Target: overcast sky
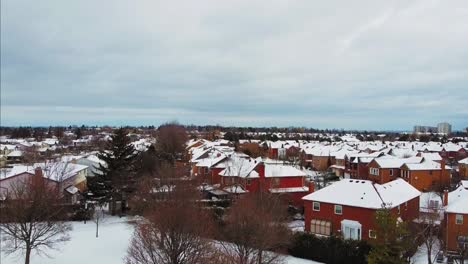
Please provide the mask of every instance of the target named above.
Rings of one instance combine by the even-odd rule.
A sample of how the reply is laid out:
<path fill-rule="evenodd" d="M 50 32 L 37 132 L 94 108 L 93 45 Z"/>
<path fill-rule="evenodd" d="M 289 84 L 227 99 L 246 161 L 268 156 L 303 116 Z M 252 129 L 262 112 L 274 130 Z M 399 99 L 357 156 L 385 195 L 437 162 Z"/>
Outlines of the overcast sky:
<path fill-rule="evenodd" d="M 253 126 L 301 126 L 326 128 L 411 130 L 414 124 L 434 125 L 447 120 L 456 130 L 468 126 L 468 1 L 427 0 L 415 1 L 315 1 L 311 0 L 299 1 L 190 1 L 118 0 L 42 1 L 3 0 L 1 9 L 1 125 L 66 125 L 71 124 L 108 125 L 150 125 L 175 120 L 185 124 L 211 124 Z"/>

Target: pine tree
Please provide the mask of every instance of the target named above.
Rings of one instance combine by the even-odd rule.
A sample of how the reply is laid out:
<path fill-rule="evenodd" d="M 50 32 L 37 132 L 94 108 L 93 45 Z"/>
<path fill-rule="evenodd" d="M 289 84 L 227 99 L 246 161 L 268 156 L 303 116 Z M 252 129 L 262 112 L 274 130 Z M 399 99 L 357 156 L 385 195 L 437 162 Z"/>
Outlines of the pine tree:
<path fill-rule="evenodd" d="M 128 194 L 133 191 L 135 172 L 135 159 L 136 155 L 135 150 L 129 138 L 125 129 L 121 128 L 116 130 L 107 144 L 106 149 L 97 155 L 106 164 L 100 164 L 97 168 L 98 170 L 93 177 L 88 177 L 88 198 L 98 201 L 102 204 L 110 202 L 112 213 L 114 214 L 117 200 L 122 202 L 122 208 L 125 209 Z"/>

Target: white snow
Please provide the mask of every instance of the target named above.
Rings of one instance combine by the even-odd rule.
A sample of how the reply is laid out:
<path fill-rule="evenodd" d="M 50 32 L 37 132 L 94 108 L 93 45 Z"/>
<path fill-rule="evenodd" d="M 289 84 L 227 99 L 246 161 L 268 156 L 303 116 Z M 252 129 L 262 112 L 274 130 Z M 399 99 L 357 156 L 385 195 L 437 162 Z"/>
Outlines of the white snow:
<path fill-rule="evenodd" d="M 382 185 L 373 183 L 367 180 L 352 180 L 346 179 L 335 183 L 322 189 L 312 193 L 302 198 L 304 200 L 314 201 L 334 204 L 338 204 L 357 207 L 375 209 L 380 209 L 384 204 L 393 208 L 416 197 L 420 196 L 421 193 L 412 186 L 402 179 L 398 179 Z"/>
<path fill-rule="evenodd" d="M 127 218 L 110 217 L 99 226 L 99 238 L 95 238 L 95 225 L 92 221 L 85 224 L 82 222 L 72 222 L 73 228 L 70 241 L 60 246 L 58 251 L 48 251 L 47 253 L 51 258 L 44 256 L 39 256 L 35 254 L 31 256 L 31 263 L 38 264 L 77 264 L 88 263 L 105 264 L 109 263 L 113 264 L 124 263 L 124 259 L 133 231 L 133 226 L 127 223 Z M 0 256 L 1 264 L 15 264 L 24 262 L 22 256 L 16 255 L 5 256 L 2 251 Z M 290 264 L 318 264 L 318 262 L 297 258 L 290 256 L 284 256 L 285 263 Z"/>

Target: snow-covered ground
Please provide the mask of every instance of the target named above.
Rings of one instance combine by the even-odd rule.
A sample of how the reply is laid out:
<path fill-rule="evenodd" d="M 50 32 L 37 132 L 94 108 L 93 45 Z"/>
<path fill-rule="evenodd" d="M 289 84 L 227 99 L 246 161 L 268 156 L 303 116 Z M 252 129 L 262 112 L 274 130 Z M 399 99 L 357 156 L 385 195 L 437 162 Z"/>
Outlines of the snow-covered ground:
<path fill-rule="evenodd" d="M 91 222 L 85 224 L 82 222 L 72 222 L 73 230 L 71 233 L 71 240 L 65 244 L 61 245 L 58 251 L 48 251 L 47 254 L 52 257 L 33 255 L 30 263 L 39 264 L 73 264 L 94 263 L 98 264 L 110 263 L 114 264 L 123 263 L 133 230 L 133 226 L 127 223 L 128 219 L 115 217 L 109 217 L 99 226 L 99 238 L 95 238 L 95 223 Z M 0 252 L 0 264 L 16 264 L 24 261 L 22 256 L 14 255 L 6 256 Z M 317 264 L 318 262 L 287 256 L 284 261 L 288 264 Z"/>
<path fill-rule="evenodd" d="M 427 258 L 427 249 L 425 245 L 421 245 L 418 249 L 418 250 L 415 254 L 411 259 L 411 264 L 424 264 L 428 263 Z M 434 244 L 434 248 L 431 253 L 432 257 L 433 263 L 436 263 L 435 259 L 438 252 L 439 245 L 438 242 L 435 246 Z M 444 258 L 444 259 L 443 263 L 447 263 L 447 258 Z M 464 263 L 467 264 L 468 264 L 468 260 L 465 260 Z"/>

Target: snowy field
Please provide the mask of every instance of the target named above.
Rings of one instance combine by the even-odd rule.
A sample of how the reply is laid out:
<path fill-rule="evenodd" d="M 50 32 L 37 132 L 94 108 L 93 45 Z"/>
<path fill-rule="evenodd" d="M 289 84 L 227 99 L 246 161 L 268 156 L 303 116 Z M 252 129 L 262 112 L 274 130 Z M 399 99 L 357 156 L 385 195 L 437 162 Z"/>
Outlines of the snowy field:
<path fill-rule="evenodd" d="M 82 222 L 72 222 L 73 230 L 71 233 L 71 240 L 65 244 L 61 245 L 60 250 L 47 252 L 50 257 L 44 256 L 32 255 L 31 264 L 81 264 L 85 263 L 96 264 L 112 263 L 113 264 L 124 263 L 124 259 L 126 252 L 133 230 L 133 226 L 127 223 L 127 218 L 110 217 L 106 221 L 100 225 L 99 232 L 99 238 L 95 238 L 95 225 L 92 221 L 85 224 Z M 13 255 L 5 256 L 2 252 L 0 264 L 16 264 L 25 262 L 21 256 Z M 317 262 L 291 257 L 285 257 L 285 262 L 289 264 L 317 264 Z"/>

